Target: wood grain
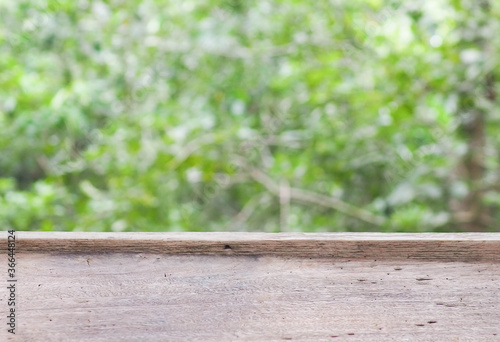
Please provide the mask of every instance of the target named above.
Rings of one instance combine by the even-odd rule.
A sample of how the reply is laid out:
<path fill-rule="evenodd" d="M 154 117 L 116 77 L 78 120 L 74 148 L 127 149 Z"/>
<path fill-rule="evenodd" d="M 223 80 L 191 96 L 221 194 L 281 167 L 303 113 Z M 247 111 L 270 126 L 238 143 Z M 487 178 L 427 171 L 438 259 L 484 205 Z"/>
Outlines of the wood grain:
<path fill-rule="evenodd" d="M 0 341 L 293 341 L 500 341 L 500 234 L 383 234 L 377 233 L 287 234 L 234 233 L 90 233 L 17 232 L 16 259 L 17 335 L 7 334 L 5 318 L 1 318 Z M 0 317 L 6 317 L 8 289 L 3 285 L 0 291 Z M 5 262 L 0 263 L 0 272 L 6 276 L 7 258 L 5 253 Z M 1 249 L 6 250 L 6 235 L 3 231 Z"/>
<path fill-rule="evenodd" d="M 226 255 L 233 256 L 260 255 L 311 257 L 330 257 L 340 259 L 398 259 L 452 261 L 477 261 L 500 262 L 500 233 L 414 234 L 395 233 L 391 234 L 383 233 L 281 233 L 277 234 L 261 233 L 84 233 L 62 232 L 18 232 L 17 250 L 23 252 L 72 252 L 115 253 L 127 252 L 136 253 L 145 252 L 178 255 L 183 254 Z M 2 244 L 0 248 L 5 249 L 7 244 Z"/>
<path fill-rule="evenodd" d="M 83 253 L 29 253 L 18 255 L 18 323 L 18 335 L 10 340 L 24 341 L 286 341 L 498 341 L 500 336 L 500 264 L 455 262 L 449 263 L 422 261 L 352 261 L 323 258 L 314 259 L 264 256 L 259 257 L 243 256 L 239 257 L 126 253 L 101 254 Z M 0 308 L 6 307 L 3 294 Z"/>

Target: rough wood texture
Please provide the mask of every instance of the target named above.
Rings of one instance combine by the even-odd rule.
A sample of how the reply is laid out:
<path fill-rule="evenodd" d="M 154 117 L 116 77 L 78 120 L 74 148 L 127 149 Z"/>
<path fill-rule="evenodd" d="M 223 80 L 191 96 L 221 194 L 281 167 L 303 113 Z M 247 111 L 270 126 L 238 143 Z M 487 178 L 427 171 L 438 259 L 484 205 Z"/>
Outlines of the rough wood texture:
<path fill-rule="evenodd" d="M 18 232 L 17 269 L 18 335 L 9 337 L 3 327 L 0 336 L 13 341 L 338 341 L 500 341 L 500 266 L 498 234 L 395 234 L 281 234 L 277 235 L 216 233 L 156 234 L 32 233 Z M 0 296 L 0 312 L 6 313 L 6 288 Z M 473 255 L 467 258 L 468 247 Z M 1 271 L 6 274 L 4 261 Z M 232 249 L 223 249 L 229 243 Z M 347 251 L 337 250 L 346 246 Z"/>
<path fill-rule="evenodd" d="M 313 234 L 297 233 L 279 234 L 257 233 L 103 233 L 39 232 L 18 232 L 17 250 L 21 252 L 31 252 L 44 251 L 100 253 L 141 252 L 168 254 L 195 254 L 239 256 L 244 255 L 261 255 L 315 257 L 327 257 L 351 259 L 405 259 L 455 261 L 481 261 L 500 262 L 500 233 L 415 234 L 353 233 L 323 233 Z M 6 249 L 5 243 L 1 248 Z"/>

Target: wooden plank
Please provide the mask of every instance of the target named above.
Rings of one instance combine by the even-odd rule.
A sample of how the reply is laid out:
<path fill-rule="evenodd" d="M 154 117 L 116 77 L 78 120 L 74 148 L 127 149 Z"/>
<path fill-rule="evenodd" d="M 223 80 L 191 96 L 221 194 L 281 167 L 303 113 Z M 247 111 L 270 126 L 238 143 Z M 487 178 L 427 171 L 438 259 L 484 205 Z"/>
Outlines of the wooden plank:
<path fill-rule="evenodd" d="M 441 262 L 406 260 L 360 260 L 352 261 L 329 258 L 305 258 L 262 256 L 178 255 L 143 253 L 33 253 L 18 253 L 18 323 L 17 335 L 8 339 L 15 341 L 283 341 L 498 341 L 500 334 L 500 263 Z M 0 301 L 3 316 L 6 295 L 2 294 Z M 4 326 L 0 334 L 7 334 Z"/>
<path fill-rule="evenodd" d="M 213 233 L 96 233 L 16 232 L 16 303 L 17 322 L 16 335 L 7 334 L 7 325 L 0 331 L 0 340 L 19 341 L 358 341 L 500 341 L 500 234 L 410 234 L 350 233 L 312 234 Z M 0 317 L 6 317 L 8 291 L 3 285 L 0 295 Z M 0 268 L 1 273 L 7 275 L 6 232 L 2 232 L 5 261 Z"/>
<path fill-rule="evenodd" d="M 477 261 L 500 262 L 500 233 L 413 234 L 395 233 L 320 233 L 316 234 L 294 233 L 269 234 L 265 233 L 85 233 L 63 232 L 18 232 L 17 250 L 21 252 L 92 252 L 97 253 L 144 252 L 168 254 L 193 254 L 238 256 L 243 255 L 262 255 L 316 257 L 329 257 L 347 259 L 400 259 L 454 261 Z M 5 251 L 6 244 L 2 244 L 0 248 Z"/>

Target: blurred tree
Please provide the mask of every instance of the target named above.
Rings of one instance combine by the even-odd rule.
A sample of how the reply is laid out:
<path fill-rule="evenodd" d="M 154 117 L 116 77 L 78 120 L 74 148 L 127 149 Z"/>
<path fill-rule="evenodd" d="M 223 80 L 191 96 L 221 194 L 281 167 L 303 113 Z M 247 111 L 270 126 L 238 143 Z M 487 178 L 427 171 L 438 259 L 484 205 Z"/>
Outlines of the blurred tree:
<path fill-rule="evenodd" d="M 335 1 L 249 1 L 223 0 L 168 2 L 149 0 L 60 0 L 0 1 L 0 224 L 18 229 L 120 231 L 204 230 L 295 231 L 428 231 L 497 230 L 500 222 L 499 135 L 500 110 L 498 101 L 500 46 L 500 4 L 493 1 L 449 0 L 425 1 L 421 3 L 371 0 L 343 3 Z"/>
<path fill-rule="evenodd" d="M 458 130 L 466 145 L 466 150 L 457 169 L 458 177 L 464 180 L 470 191 L 462 198 L 456 199 L 451 207 L 457 222 L 465 231 L 483 231 L 492 225 L 492 207 L 484 202 L 484 195 L 490 187 L 485 181 L 487 174 L 486 157 L 487 135 L 486 131 L 492 109 L 496 100 L 495 79 L 494 71 L 498 65 L 490 64 L 496 59 L 490 46 L 493 35 L 491 29 L 497 24 L 498 18 L 492 17 L 490 12 L 491 8 L 489 1 L 457 3 L 458 12 L 463 14 L 457 28 L 460 39 L 457 47 L 461 52 L 462 72 L 459 76 L 460 80 L 457 89 L 459 99 L 459 125 Z"/>

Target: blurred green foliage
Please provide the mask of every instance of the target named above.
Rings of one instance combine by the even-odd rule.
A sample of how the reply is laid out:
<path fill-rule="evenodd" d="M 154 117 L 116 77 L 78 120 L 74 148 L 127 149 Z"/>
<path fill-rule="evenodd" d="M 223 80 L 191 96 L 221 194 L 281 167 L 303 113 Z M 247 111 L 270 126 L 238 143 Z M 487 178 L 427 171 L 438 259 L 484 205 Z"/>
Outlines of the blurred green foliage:
<path fill-rule="evenodd" d="M 108 1 L 76 0 L 0 0 L 0 226 L 24 230 L 146 231 L 432 231 L 497 230 L 500 223 L 499 203 L 500 109 L 497 94 L 500 89 L 500 3 L 495 1 L 433 0 L 397 2 L 380 0 L 350 1 L 207 0 L 203 1 L 112 0 Z"/>

